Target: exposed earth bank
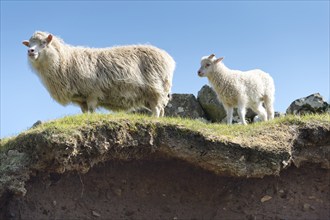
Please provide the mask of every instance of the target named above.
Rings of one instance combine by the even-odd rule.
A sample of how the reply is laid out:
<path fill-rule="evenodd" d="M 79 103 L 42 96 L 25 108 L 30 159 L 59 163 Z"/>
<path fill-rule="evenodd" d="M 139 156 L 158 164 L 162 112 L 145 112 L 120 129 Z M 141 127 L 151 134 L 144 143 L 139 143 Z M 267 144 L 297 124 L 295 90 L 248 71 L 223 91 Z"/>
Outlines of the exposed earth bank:
<path fill-rule="evenodd" d="M 10 198 L 2 211 L 2 219 L 328 219 L 330 210 L 329 196 L 329 171 L 313 165 L 305 165 L 300 168 L 291 167 L 281 173 L 279 177 L 269 176 L 262 178 L 240 178 L 219 176 L 181 161 L 173 160 L 159 160 L 155 161 L 108 162 L 96 166 L 83 176 L 77 173 L 55 174 L 40 173 L 36 176 L 31 178 L 27 184 L 27 192 L 26 197 Z"/>
<path fill-rule="evenodd" d="M 330 174 L 329 170 L 330 134 L 330 124 L 326 121 L 297 121 L 273 123 L 252 127 L 230 127 L 229 135 L 222 135 L 227 126 L 216 128 L 197 122 L 191 126 L 176 121 L 166 122 L 142 118 L 136 119 L 89 119 L 85 125 L 76 127 L 67 125 L 75 118 L 66 119 L 65 131 L 60 129 L 59 123 L 44 125 L 32 129 L 3 144 L 0 156 L 0 219 L 330 219 Z M 192 129 L 196 125 L 199 129 Z"/>

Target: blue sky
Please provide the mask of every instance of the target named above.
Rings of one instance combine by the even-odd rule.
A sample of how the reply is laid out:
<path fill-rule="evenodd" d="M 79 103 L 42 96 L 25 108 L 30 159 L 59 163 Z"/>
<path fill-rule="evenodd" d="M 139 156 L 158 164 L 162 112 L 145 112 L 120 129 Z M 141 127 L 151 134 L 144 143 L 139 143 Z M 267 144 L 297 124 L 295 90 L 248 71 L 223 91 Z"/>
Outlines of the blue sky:
<path fill-rule="evenodd" d="M 225 57 L 224 62 L 229 68 L 244 70 L 259 68 L 271 74 L 274 79 L 276 88 L 275 110 L 282 112 L 296 99 L 318 92 L 329 102 L 329 1 L 160 1 L 54 1 L 50 2 L 34 1 L 1 1 L 1 138 L 17 134 L 27 129 L 38 120 L 44 121 L 80 113 L 80 108 L 76 106 L 61 106 L 53 100 L 36 75 L 30 69 L 27 62 L 27 48 L 20 43 L 28 38 L 37 30 L 47 31 L 61 37 L 67 44 L 94 47 L 107 47 L 115 45 L 140 44 L 149 43 L 166 50 L 176 59 L 177 67 L 174 74 L 172 93 L 191 93 L 196 95 L 202 86 L 208 83 L 207 78 L 198 78 L 197 73 L 201 57 L 212 53 Z"/>

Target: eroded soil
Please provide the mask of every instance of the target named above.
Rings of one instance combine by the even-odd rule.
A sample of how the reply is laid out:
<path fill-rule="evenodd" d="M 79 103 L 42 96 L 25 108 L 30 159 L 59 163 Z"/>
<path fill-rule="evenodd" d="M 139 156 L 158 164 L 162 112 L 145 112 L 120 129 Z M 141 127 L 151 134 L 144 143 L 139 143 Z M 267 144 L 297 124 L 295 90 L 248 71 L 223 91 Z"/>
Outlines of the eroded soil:
<path fill-rule="evenodd" d="M 39 173 L 28 181 L 26 185 L 27 193 L 24 197 L 7 197 L 6 202 L 1 209 L 0 218 L 9 219 L 145 219 L 330 219 L 330 171 L 320 168 L 315 165 L 305 165 L 299 168 L 292 167 L 282 171 L 279 177 L 267 176 L 262 179 L 256 178 L 239 178 L 218 176 L 209 171 L 198 168 L 184 162 L 171 159 L 149 160 L 125 162 L 111 161 L 95 166 L 86 174 L 71 173 L 59 174 L 53 174 Z"/>

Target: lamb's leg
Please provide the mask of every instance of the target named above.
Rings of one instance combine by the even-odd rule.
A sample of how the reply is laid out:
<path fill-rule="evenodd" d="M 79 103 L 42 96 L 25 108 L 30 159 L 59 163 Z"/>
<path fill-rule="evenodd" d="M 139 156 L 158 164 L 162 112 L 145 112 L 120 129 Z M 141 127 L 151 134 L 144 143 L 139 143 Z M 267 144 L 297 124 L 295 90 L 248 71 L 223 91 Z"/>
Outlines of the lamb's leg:
<path fill-rule="evenodd" d="M 152 112 L 152 115 L 156 117 L 159 117 L 161 113 L 161 109 L 159 107 L 155 106 L 156 107 L 151 108 Z"/>
<path fill-rule="evenodd" d="M 260 102 L 257 106 L 257 108 L 255 110 L 256 112 L 259 116 L 262 121 L 267 121 L 267 113 L 265 109 L 262 104 L 262 102 Z"/>
<path fill-rule="evenodd" d="M 232 124 L 233 114 L 233 108 L 232 107 L 224 106 L 226 111 L 227 117 L 227 124 Z"/>
<path fill-rule="evenodd" d="M 267 113 L 267 118 L 268 120 L 272 120 L 274 117 L 274 112 L 273 101 L 274 103 L 273 99 L 272 99 L 267 96 L 266 95 L 264 102 Z"/>
<path fill-rule="evenodd" d="M 162 109 L 161 107 L 160 112 L 160 117 L 164 117 L 165 112 L 163 107 Z"/>
<path fill-rule="evenodd" d="M 245 118 L 246 113 L 246 109 L 244 105 L 240 105 L 239 107 L 238 105 L 238 113 L 242 124 L 247 125 Z"/>

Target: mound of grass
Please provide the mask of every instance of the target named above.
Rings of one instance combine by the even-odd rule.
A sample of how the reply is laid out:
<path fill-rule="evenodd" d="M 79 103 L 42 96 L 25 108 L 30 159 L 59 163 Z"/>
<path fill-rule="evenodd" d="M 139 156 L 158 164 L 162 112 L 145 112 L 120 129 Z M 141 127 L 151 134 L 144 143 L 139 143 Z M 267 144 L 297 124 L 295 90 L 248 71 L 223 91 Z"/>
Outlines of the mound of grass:
<path fill-rule="evenodd" d="M 95 113 L 93 114 L 80 114 L 71 116 L 67 116 L 63 118 L 50 121 L 43 123 L 34 128 L 25 131 L 15 137 L 5 138 L 1 140 L 0 152 L 9 148 L 12 142 L 16 142 L 23 138 L 27 138 L 31 135 L 41 133 L 46 137 L 49 136 L 59 135 L 64 139 L 70 139 L 78 133 L 84 130 L 92 130 L 96 129 L 100 126 L 112 127 L 130 125 L 130 129 L 139 129 L 137 125 L 152 126 L 172 126 L 180 129 L 187 130 L 201 134 L 210 139 L 219 139 L 244 143 L 244 140 L 254 138 L 253 141 L 259 141 L 256 139 L 263 139 L 269 137 L 275 137 L 280 139 L 282 134 L 284 136 L 289 132 L 287 128 L 290 126 L 297 126 L 299 127 L 311 125 L 317 125 L 330 126 L 330 114 L 315 114 L 300 116 L 290 115 L 269 121 L 250 124 L 246 126 L 237 124 L 231 125 L 212 123 L 206 123 L 202 121 L 173 117 L 169 117 L 157 118 L 144 115 L 120 113 L 112 114 L 103 114 Z"/>

